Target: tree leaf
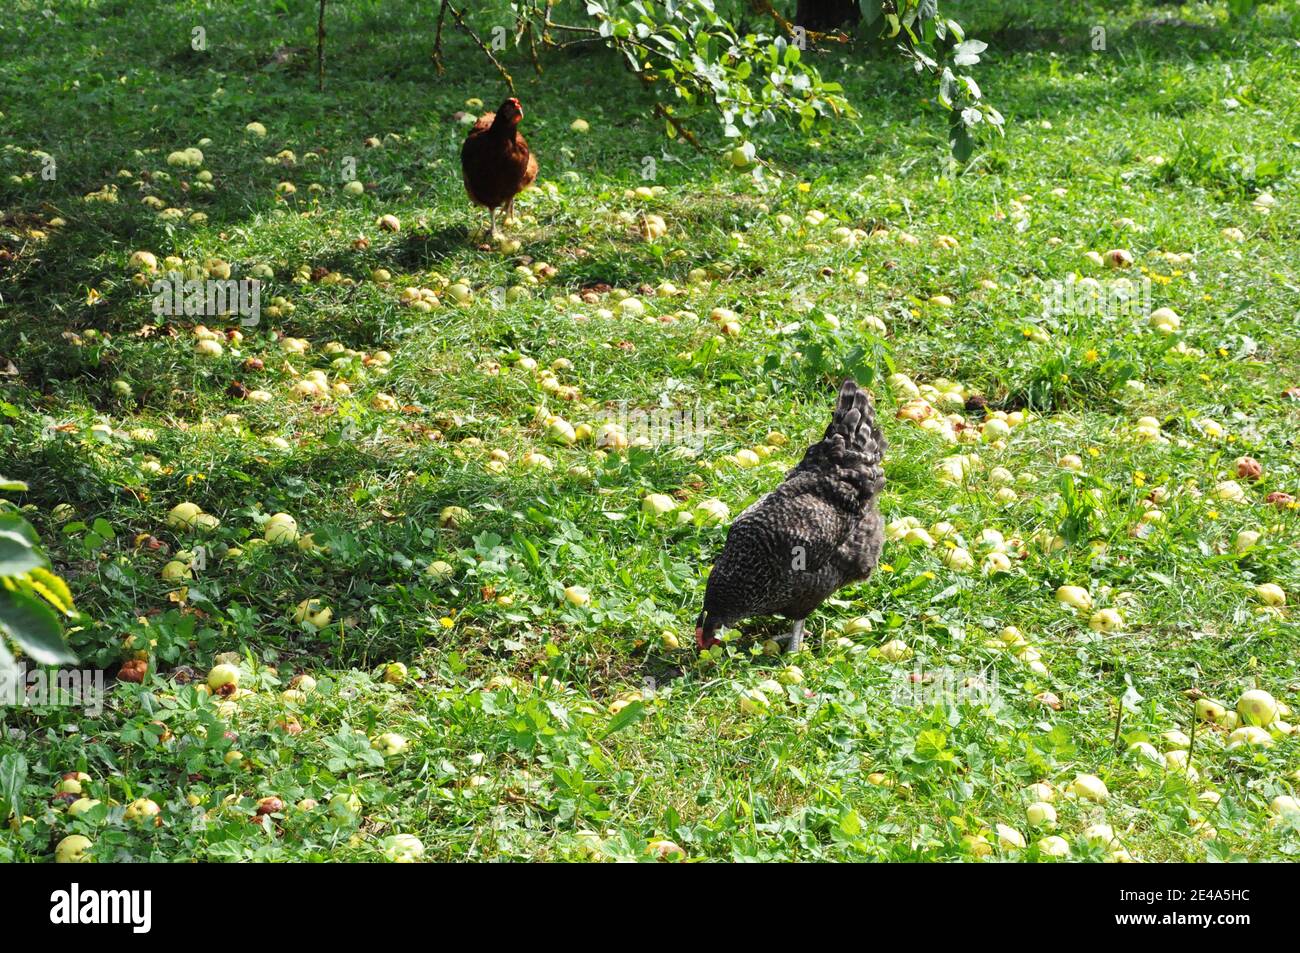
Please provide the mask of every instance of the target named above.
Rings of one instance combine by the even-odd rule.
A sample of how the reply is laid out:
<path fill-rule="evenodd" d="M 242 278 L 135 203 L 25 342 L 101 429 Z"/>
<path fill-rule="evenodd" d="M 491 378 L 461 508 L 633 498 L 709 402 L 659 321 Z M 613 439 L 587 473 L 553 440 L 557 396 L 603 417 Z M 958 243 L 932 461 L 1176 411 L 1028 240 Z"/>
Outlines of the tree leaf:
<path fill-rule="evenodd" d="M 65 582 L 59 576 L 42 567 L 36 567 L 29 572 L 27 579 L 32 588 L 41 595 L 62 614 L 67 615 L 73 611 L 73 597 Z"/>
<path fill-rule="evenodd" d="M 14 577 L 25 576 L 30 570 L 42 567 L 44 563 L 42 556 L 24 535 L 12 530 L 0 529 L 0 578 L 5 576 Z"/>
<path fill-rule="evenodd" d="M 61 626 L 55 613 L 43 603 L 25 593 L 0 590 L 0 627 L 39 665 L 73 664 L 78 659 L 67 646 L 63 639 Z"/>
<path fill-rule="evenodd" d="M 24 756 L 16 752 L 11 752 L 0 759 L 0 805 L 8 806 L 8 813 L 21 818 L 23 805 L 22 790 L 28 775 L 28 765 Z"/>

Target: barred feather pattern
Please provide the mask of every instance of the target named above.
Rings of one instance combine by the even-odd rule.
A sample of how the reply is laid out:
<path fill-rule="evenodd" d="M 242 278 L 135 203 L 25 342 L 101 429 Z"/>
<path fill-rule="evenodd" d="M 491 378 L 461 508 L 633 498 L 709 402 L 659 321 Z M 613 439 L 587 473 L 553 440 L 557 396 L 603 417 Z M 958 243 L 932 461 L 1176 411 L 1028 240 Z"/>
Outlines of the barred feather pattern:
<path fill-rule="evenodd" d="M 886 443 L 867 394 L 849 379 L 840 388 L 837 404 L 823 438 L 808 448 L 801 462 L 788 473 L 783 482 L 744 511 L 731 525 L 723 550 L 715 562 L 706 587 L 702 623 L 708 634 L 752 616 L 777 615 L 796 620 L 805 618 L 837 589 L 868 577 L 878 563 L 883 541 L 883 523 L 876 504 L 885 484 L 882 462 Z"/>

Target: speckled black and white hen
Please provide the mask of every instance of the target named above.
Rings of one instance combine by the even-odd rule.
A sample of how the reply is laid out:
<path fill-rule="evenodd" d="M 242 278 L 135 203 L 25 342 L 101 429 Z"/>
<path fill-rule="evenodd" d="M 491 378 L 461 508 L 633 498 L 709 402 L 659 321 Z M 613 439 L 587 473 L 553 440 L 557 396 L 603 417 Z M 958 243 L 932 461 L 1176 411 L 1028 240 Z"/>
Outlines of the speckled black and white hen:
<path fill-rule="evenodd" d="M 696 641 L 701 649 L 717 643 L 717 630 L 753 616 L 778 615 L 795 621 L 788 650 L 800 650 L 805 618 L 837 589 L 868 577 L 878 563 L 883 541 L 883 522 L 876 504 L 885 482 L 882 464 L 885 442 L 867 394 L 850 379 L 842 384 L 833 416 L 822 440 L 808 448 L 803 458 L 779 486 L 756 501 L 734 521 L 708 580 L 703 608 L 696 622 Z"/>

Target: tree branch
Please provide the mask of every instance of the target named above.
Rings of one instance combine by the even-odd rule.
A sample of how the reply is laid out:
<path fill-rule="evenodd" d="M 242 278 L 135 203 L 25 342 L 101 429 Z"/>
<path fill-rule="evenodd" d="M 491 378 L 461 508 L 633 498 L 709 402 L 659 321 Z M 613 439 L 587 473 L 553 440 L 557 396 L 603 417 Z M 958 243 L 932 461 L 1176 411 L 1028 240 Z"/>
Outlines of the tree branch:
<path fill-rule="evenodd" d="M 433 59 L 437 74 L 442 75 L 445 71 L 442 56 L 442 40 L 444 20 L 449 4 L 448 0 L 443 0 L 439 10 L 436 26 Z"/>
<path fill-rule="evenodd" d="M 469 36 L 498 71 L 508 88 L 511 94 L 516 93 L 512 77 L 481 38 L 466 23 L 462 12 L 456 9 L 449 0 L 445 0 L 445 6 L 449 9 L 459 28 Z"/>

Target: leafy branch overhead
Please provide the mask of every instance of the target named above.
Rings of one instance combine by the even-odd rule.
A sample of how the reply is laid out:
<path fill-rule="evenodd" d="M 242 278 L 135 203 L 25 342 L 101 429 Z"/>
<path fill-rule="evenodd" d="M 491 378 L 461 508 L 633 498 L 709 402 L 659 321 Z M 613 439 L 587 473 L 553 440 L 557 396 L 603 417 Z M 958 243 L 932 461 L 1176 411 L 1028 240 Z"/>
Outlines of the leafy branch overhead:
<path fill-rule="evenodd" d="M 11 679 L 16 669 L 16 662 L 6 643 L 6 637 L 33 661 L 41 666 L 75 663 L 77 659 L 64 642 L 61 618 L 73 614 L 73 600 L 66 583 L 50 570 L 49 562 L 40 549 L 38 537 L 30 524 L 16 513 L 0 511 L 0 684 Z M 0 491 L 21 492 L 27 490 L 26 483 L 0 478 Z"/>
<path fill-rule="evenodd" d="M 542 72 L 539 50 L 562 50 L 586 44 L 602 44 L 620 54 L 628 70 L 656 94 L 655 113 L 664 120 L 666 135 L 699 144 L 686 122 L 704 110 L 715 114 L 727 138 L 746 139 L 761 126 L 779 121 L 795 124 L 806 133 L 833 120 L 858 116 L 839 83 L 826 81 L 806 53 L 815 46 L 843 45 L 850 38 L 843 32 L 817 32 L 786 18 L 767 0 L 751 0 L 749 7 L 770 24 L 770 34 L 746 25 L 739 14 L 720 12 L 714 0 L 584 0 L 569 11 L 569 20 L 558 19 L 554 0 L 520 0 L 511 4 L 513 44 L 527 49 L 535 70 Z M 934 100 L 949 113 L 949 141 L 955 156 L 965 162 L 973 152 L 981 126 L 1002 133 L 1003 116 L 982 100 L 981 89 L 965 69 L 978 63 L 987 44 L 966 38 L 960 24 L 940 14 L 938 0 L 882 0 L 863 3 L 859 28 L 867 46 L 895 46 L 916 71 L 932 76 L 939 85 Z M 443 0 L 438 13 L 434 58 L 441 68 L 443 27 L 450 22 L 474 42 L 513 94 L 515 81 L 497 54 L 502 47 L 468 21 L 464 7 Z"/>

